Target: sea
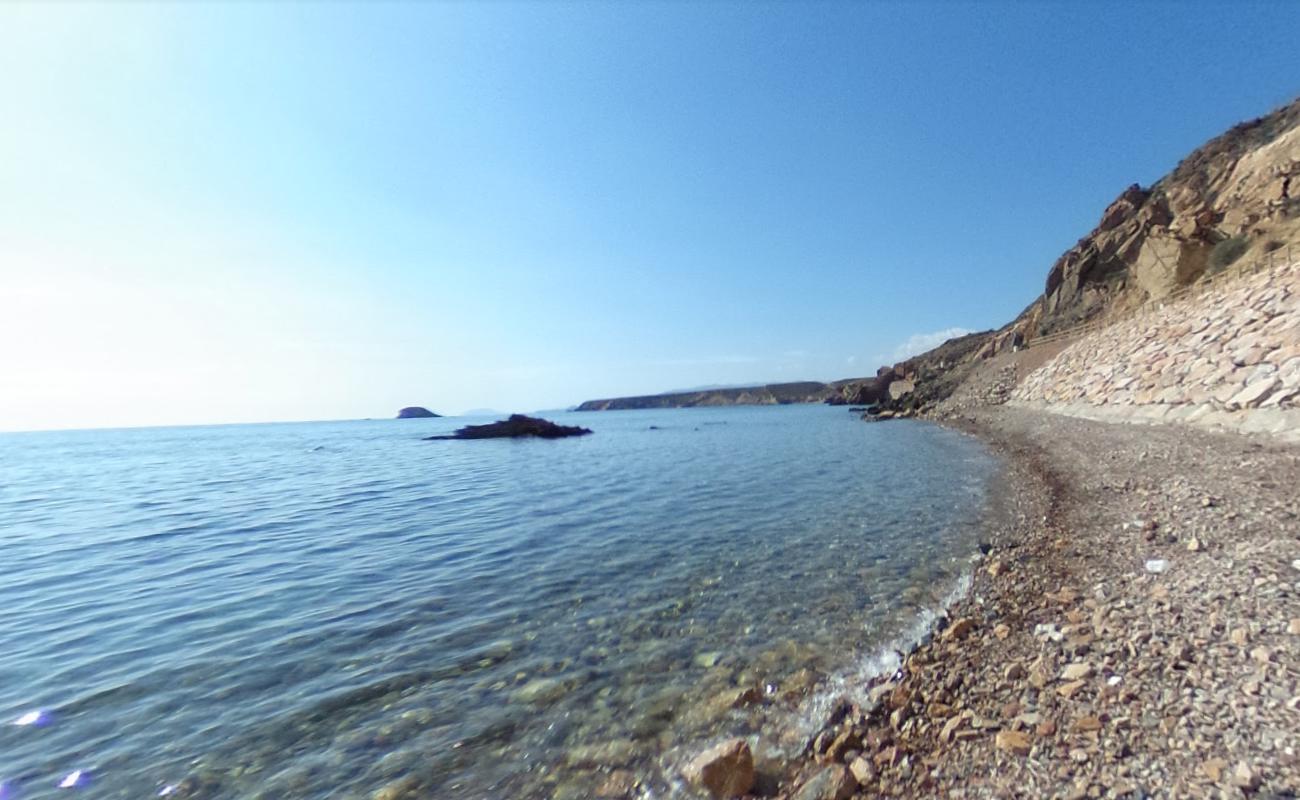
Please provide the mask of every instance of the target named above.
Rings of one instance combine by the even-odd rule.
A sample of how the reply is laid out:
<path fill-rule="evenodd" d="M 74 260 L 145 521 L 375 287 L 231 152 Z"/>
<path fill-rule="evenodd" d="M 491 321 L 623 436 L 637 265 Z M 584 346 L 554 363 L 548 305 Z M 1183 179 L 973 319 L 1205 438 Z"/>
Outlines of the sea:
<path fill-rule="evenodd" d="M 424 441 L 479 419 L 454 418 L 12 433 L 0 439 L 0 799 L 52 798 L 485 798 L 694 797 L 680 770 L 691 756 L 724 737 L 746 737 L 762 769 L 797 751 L 838 697 L 859 697 L 870 677 L 897 667 L 898 652 L 920 637 L 941 607 L 967 587 L 1000 464 L 976 439 L 923 421 L 866 424 L 840 406 L 801 405 L 551 414 L 556 422 L 590 427 L 590 436 L 556 440 Z"/>

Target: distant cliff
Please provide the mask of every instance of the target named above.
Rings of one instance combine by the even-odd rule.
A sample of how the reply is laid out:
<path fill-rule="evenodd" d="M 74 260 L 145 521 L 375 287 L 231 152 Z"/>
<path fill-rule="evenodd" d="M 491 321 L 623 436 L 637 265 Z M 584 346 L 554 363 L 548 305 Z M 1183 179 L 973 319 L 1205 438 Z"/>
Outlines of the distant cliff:
<path fill-rule="evenodd" d="M 742 387 L 723 388 L 652 395 L 591 400 L 582 403 L 576 410 L 587 411 L 700 407 L 742 405 L 769 405 L 822 402 L 841 396 L 842 388 L 853 381 L 841 381 L 829 384 L 809 381 Z"/>

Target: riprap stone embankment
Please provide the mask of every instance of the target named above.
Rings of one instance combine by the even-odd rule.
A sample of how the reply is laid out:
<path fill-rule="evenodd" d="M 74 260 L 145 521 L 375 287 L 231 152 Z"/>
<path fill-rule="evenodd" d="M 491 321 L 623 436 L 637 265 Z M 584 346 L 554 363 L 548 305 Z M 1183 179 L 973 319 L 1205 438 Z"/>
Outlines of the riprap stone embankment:
<path fill-rule="evenodd" d="M 1153 305 L 1129 318 L 1083 336 L 1044 366 L 1031 373 L 1012 395 L 1012 402 L 1062 414 L 1109 421 L 1177 422 L 1238 431 L 1267 433 L 1300 442 L 1300 263 L 1292 263 L 1227 280 L 1222 284 L 1170 303 Z"/>

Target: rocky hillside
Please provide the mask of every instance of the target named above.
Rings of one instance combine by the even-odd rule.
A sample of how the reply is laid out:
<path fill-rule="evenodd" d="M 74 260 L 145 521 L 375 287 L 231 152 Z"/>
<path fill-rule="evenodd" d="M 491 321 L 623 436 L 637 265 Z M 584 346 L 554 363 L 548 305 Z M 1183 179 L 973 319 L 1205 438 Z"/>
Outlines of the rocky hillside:
<path fill-rule="evenodd" d="M 583 411 L 700 407 L 742 405 L 767 405 L 822 402 L 840 396 L 842 387 L 855 381 L 842 381 L 828 384 L 808 381 L 765 385 L 737 388 L 723 388 L 653 395 L 591 400 L 582 403 L 576 410 Z"/>
<path fill-rule="evenodd" d="M 1238 125 L 1189 154 L 1175 169 L 1149 187 L 1131 184 L 1104 210 L 1096 227 L 1059 257 L 1048 271 L 1044 291 L 1015 320 L 997 331 L 953 341 L 891 369 L 902 378 L 916 383 L 916 393 L 886 402 L 886 407 L 904 413 L 925 410 L 952 392 L 975 362 L 1083 323 L 1122 315 L 1236 263 L 1269 258 L 1270 253 L 1300 258 L 1300 98 L 1265 116 Z"/>
<path fill-rule="evenodd" d="M 1098 225 L 1058 259 L 1048 272 L 1044 294 L 1021 315 L 1005 334 L 1031 339 L 1119 310 L 1125 310 L 1164 296 L 1237 259 L 1253 259 L 1290 245 L 1300 245 L 1300 99 L 1263 117 L 1240 124 L 1191 153 L 1173 171 L 1149 187 L 1129 186 L 1105 210 Z"/>

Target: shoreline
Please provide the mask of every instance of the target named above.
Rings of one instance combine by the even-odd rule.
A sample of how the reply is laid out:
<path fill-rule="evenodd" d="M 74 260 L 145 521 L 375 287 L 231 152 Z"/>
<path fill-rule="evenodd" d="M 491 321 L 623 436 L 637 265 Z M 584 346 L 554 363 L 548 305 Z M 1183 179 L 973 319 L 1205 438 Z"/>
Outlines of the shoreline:
<path fill-rule="evenodd" d="M 988 552 L 975 569 L 969 590 L 905 658 L 899 670 L 869 683 L 870 703 L 838 707 L 783 775 L 774 796 L 802 800 L 860 797 L 1227 797 L 1300 791 L 1300 760 L 1294 735 L 1300 716 L 1300 560 L 1300 497 L 1300 448 L 1260 437 L 1157 426 L 1113 425 L 1004 406 L 971 410 L 935 422 L 976 437 L 1005 462 L 1004 481 L 989 520 Z"/>

